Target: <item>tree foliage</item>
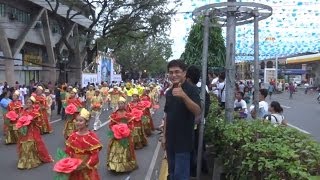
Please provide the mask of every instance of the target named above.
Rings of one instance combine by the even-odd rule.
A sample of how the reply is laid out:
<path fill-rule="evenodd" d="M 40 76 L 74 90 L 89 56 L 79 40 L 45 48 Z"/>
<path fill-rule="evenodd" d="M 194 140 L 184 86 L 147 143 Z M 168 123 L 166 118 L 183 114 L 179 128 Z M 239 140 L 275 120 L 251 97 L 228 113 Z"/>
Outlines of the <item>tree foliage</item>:
<path fill-rule="evenodd" d="M 204 32 L 203 34 L 204 28 L 201 22 L 195 23 L 191 28 L 191 30 L 188 36 L 186 45 L 185 46 L 185 50 L 182 54 L 181 57 L 185 62 L 185 63 L 190 65 L 192 64 L 200 66 L 201 65 L 203 45 L 203 38 Z M 225 63 L 226 48 L 225 47 L 224 39 L 222 35 L 222 29 L 219 27 L 211 27 L 209 30 L 209 36 L 208 59 L 208 67 L 224 67 Z"/>
<path fill-rule="evenodd" d="M 132 74 L 137 74 L 137 73 L 146 71 L 146 74 L 153 76 L 161 75 L 166 72 L 167 61 L 172 54 L 172 48 L 171 50 L 172 41 L 168 39 L 166 35 L 158 37 L 153 37 L 142 39 L 137 40 L 127 39 L 124 44 L 122 48 L 114 52 L 115 57 L 122 68 L 124 77 L 131 78 Z"/>

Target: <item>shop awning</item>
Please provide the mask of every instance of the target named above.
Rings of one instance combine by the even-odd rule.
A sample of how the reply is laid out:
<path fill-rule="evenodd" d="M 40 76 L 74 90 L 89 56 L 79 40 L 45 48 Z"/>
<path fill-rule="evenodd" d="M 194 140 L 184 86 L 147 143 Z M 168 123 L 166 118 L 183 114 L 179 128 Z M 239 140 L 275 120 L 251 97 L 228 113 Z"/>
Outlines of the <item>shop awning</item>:
<path fill-rule="evenodd" d="M 286 63 L 289 64 L 301 63 L 305 63 L 317 61 L 320 61 L 320 54 L 314 54 L 310 55 L 307 55 L 295 57 L 289 58 L 286 59 Z"/>

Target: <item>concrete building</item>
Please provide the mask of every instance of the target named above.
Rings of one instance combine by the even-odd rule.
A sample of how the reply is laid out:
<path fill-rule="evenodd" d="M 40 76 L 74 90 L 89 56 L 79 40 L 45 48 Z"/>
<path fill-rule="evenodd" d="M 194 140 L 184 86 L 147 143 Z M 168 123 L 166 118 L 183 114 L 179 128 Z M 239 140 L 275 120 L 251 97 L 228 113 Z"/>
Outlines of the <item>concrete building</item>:
<path fill-rule="evenodd" d="M 65 36 L 72 47 L 76 49 L 77 57 L 82 57 L 69 63 L 75 68 L 68 70 L 64 69 L 67 78 L 72 82 L 79 81 L 79 70 L 81 72 L 81 63 L 85 56 L 84 50 L 85 38 L 85 31 L 92 23 L 89 16 L 88 7 L 83 6 L 82 0 L 73 0 L 79 3 L 75 5 L 68 5 L 68 1 L 61 0 L 56 14 L 52 13 L 52 8 L 56 7 L 56 1 L 52 0 L 47 2 L 46 0 L 0 0 L 0 82 L 9 81 L 8 83 L 12 83 L 12 81 L 19 81 L 20 84 L 29 84 L 30 80 L 47 82 L 50 81 L 54 83 L 58 78 L 59 72 L 60 74 L 63 66 L 58 66 L 66 62 L 61 62 L 57 56 L 58 52 L 62 52 L 66 49 L 65 45 L 57 44 L 62 37 L 61 31 L 57 23 L 58 18 L 72 25 L 66 31 Z M 73 18 L 67 18 L 67 15 L 74 16 Z M 63 60 L 69 60 L 66 56 Z M 14 69 L 10 68 L 14 63 Z M 48 2 L 52 3 L 49 6 Z"/>

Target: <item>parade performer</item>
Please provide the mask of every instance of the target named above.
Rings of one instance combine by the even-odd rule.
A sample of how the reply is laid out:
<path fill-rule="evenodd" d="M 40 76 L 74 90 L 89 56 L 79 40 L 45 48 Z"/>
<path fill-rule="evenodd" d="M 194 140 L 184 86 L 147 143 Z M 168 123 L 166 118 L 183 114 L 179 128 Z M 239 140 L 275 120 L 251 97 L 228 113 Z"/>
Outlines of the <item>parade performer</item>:
<path fill-rule="evenodd" d="M 144 109 L 143 110 L 142 122 L 143 128 L 145 132 L 146 135 L 149 136 L 153 133 L 151 132 L 154 131 L 154 125 L 150 111 L 151 105 L 152 107 L 151 99 L 148 94 L 149 92 L 148 88 L 146 88 L 146 89 L 141 97 L 140 96 L 141 101 L 139 103 L 140 108 Z"/>
<path fill-rule="evenodd" d="M 100 90 L 98 89 L 95 90 L 95 94 L 91 99 L 91 105 L 92 115 L 93 113 L 95 117 L 94 126 L 94 131 L 95 131 L 100 128 L 101 124 L 100 118 L 101 112 L 103 101 L 103 99 L 101 95 L 100 94 Z"/>
<path fill-rule="evenodd" d="M 49 122 L 51 119 L 51 107 L 53 103 L 52 97 L 51 96 L 50 91 L 49 89 L 45 89 L 44 94 L 45 92 L 46 97 L 47 107 L 46 111 L 47 110 L 48 118 Z"/>
<path fill-rule="evenodd" d="M 39 105 L 40 109 L 40 113 L 42 124 L 40 128 L 41 132 L 41 134 L 50 133 L 53 131 L 51 126 L 49 122 L 47 111 L 47 101 L 45 95 L 43 94 L 43 90 L 42 86 L 38 86 L 36 90 L 36 94 L 33 94 L 33 95 L 36 100 L 35 104 Z"/>
<path fill-rule="evenodd" d="M 118 103 L 118 107 L 117 111 L 113 112 L 110 117 L 110 121 L 109 128 L 110 128 L 109 135 L 110 140 L 107 152 L 107 169 L 112 171 L 119 172 L 128 172 L 132 171 L 138 167 L 137 164 L 136 157 L 134 149 L 134 144 L 132 139 L 131 132 L 134 126 L 132 122 L 135 117 L 131 114 L 127 112 L 126 107 L 126 100 L 121 96 Z"/>
<path fill-rule="evenodd" d="M 124 92 L 126 96 L 127 102 L 131 102 L 132 100 L 132 93 L 134 89 L 135 88 L 131 88 L 131 84 L 129 82 L 127 83 L 126 84 L 124 90 Z"/>
<path fill-rule="evenodd" d="M 3 119 L 6 119 L 6 115 L 8 106 L 9 104 L 12 100 L 9 98 L 11 94 L 11 92 L 7 90 L 5 90 L 0 96 L 0 105 L 3 116 Z M 6 132 L 7 131 L 7 127 L 4 123 L 3 130 L 3 132 Z"/>
<path fill-rule="evenodd" d="M 93 132 L 88 129 L 90 117 L 90 112 L 84 108 L 82 108 L 78 116 L 77 116 L 75 124 L 76 124 L 77 131 L 72 133 L 69 137 L 66 142 L 66 148 L 65 153 L 71 158 L 81 159 L 82 161 L 81 165 L 74 171 L 70 173 L 69 180 L 99 180 L 100 178 L 98 173 L 99 155 L 99 151 L 103 148 L 97 135 Z"/>
<path fill-rule="evenodd" d="M 134 127 L 132 134 L 135 149 L 140 149 L 147 145 L 148 143 L 143 127 L 142 123 L 141 118 L 139 119 L 135 119 L 134 123 L 133 121 Z M 134 109 L 138 109 L 141 110 L 141 107 L 139 103 L 139 99 L 138 90 L 134 90 L 132 96 L 132 103 L 131 101 L 128 105 L 128 109 L 130 112 Z"/>
<path fill-rule="evenodd" d="M 69 98 L 67 101 L 67 105 L 65 109 L 66 119 L 66 120 L 63 132 L 65 139 L 67 139 L 71 133 L 75 131 L 76 129 L 75 124 L 75 120 L 79 113 L 79 111 L 83 106 L 83 104 L 80 99 L 76 97 L 77 91 L 74 87 L 70 93 Z"/>
<path fill-rule="evenodd" d="M 91 85 L 90 84 L 89 89 L 86 93 L 86 106 L 88 109 L 89 110 L 90 110 L 91 104 L 91 100 L 95 93 L 94 88 L 94 87 L 95 86 Z"/>
<path fill-rule="evenodd" d="M 7 108 L 8 112 L 6 115 L 4 122 L 5 128 L 6 131 L 4 132 L 5 136 L 5 143 L 8 144 L 13 144 L 17 143 L 18 136 L 16 126 L 15 126 L 17 118 L 8 118 L 9 115 L 10 117 L 11 112 L 13 112 L 17 115 L 15 116 L 18 117 L 21 115 L 23 108 L 22 103 L 19 99 L 19 91 L 15 91 L 12 96 L 12 101 L 9 103 Z"/>
<path fill-rule="evenodd" d="M 114 86 L 113 88 L 109 90 L 110 103 L 111 107 L 114 110 L 112 111 L 116 111 L 117 110 L 117 106 L 118 104 L 119 98 L 124 96 L 122 92 L 119 90 L 117 86 Z"/>
<path fill-rule="evenodd" d="M 109 89 L 106 82 L 105 83 L 104 81 L 103 86 L 100 90 L 101 96 L 102 94 L 103 102 L 103 106 L 102 104 L 103 111 L 107 110 L 108 112 L 109 108 L 109 99 L 108 95 L 109 93 Z"/>
<path fill-rule="evenodd" d="M 16 127 L 18 130 L 18 144 L 17 148 L 18 152 L 18 163 L 17 167 L 20 169 L 29 169 L 37 167 L 43 163 L 47 163 L 54 162 L 48 151 L 41 137 L 40 129 L 43 124 L 41 114 L 40 105 L 35 104 L 36 100 L 32 95 L 26 102 L 26 109 L 22 112 L 22 116 L 18 119 L 16 123 Z"/>

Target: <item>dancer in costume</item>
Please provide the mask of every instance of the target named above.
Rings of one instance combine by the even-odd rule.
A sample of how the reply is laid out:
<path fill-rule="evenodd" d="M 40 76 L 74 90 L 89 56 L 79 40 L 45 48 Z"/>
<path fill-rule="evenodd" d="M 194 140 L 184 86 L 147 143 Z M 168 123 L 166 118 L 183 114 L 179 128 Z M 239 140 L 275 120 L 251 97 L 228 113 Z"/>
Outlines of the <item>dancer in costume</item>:
<path fill-rule="evenodd" d="M 107 85 L 109 85 L 105 82 L 104 81 L 103 86 L 100 90 L 100 92 L 102 96 L 103 100 L 103 104 L 102 107 L 103 111 L 107 110 L 108 112 L 109 108 L 109 100 L 108 95 L 109 89 Z"/>
<path fill-rule="evenodd" d="M 134 123 L 133 121 L 134 127 L 132 134 L 135 149 L 140 149 L 147 145 L 148 143 L 145 133 L 143 129 L 143 124 L 142 126 L 141 118 L 139 119 L 135 119 Z M 128 108 L 130 112 L 134 109 L 138 109 L 141 110 L 141 107 L 139 103 L 139 98 L 138 91 L 139 90 L 135 89 L 132 94 L 132 103 L 131 101 L 128 105 Z"/>
<path fill-rule="evenodd" d="M 143 111 L 142 122 L 143 128 L 145 132 L 146 135 L 149 136 L 153 133 L 151 132 L 154 131 L 154 125 L 150 111 L 150 109 L 152 105 L 151 99 L 148 94 L 149 94 L 149 88 L 146 88 L 143 94 L 140 98 L 141 100 L 139 104 Z"/>
<path fill-rule="evenodd" d="M 44 124 L 41 120 L 41 113 L 39 105 L 35 105 L 36 99 L 32 96 L 26 101 L 26 109 L 22 112 L 22 116 L 17 120 L 16 127 L 18 130 L 18 141 L 17 145 L 18 153 L 18 163 L 17 167 L 20 169 L 29 169 L 37 167 L 43 163 L 47 163 L 54 162 L 48 151 L 41 137 L 40 127 Z"/>
<path fill-rule="evenodd" d="M 40 114 L 41 118 L 40 118 L 42 122 L 41 129 L 41 134 L 52 133 L 52 128 L 49 122 L 47 111 L 47 101 L 45 95 L 43 94 L 43 90 L 42 86 L 38 86 L 36 90 L 36 95 L 35 93 L 34 97 L 36 100 L 35 104 L 39 105 L 40 107 Z"/>
<path fill-rule="evenodd" d="M 91 100 L 95 93 L 94 88 L 94 87 L 95 86 L 91 85 L 90 84 L 89 89 L 86 93 L 86 105 L 87 109 L 89 109 L 90 111 L 91 105 Z"/>
<path fill-rule="evenodd" d="M 117 111 L 113 112 L 110 117 L 110 121 L 109 128 L 113 135 L 110 140 L 107 153 L 107 169 L 117 172 L 128 172 L 132 171 L 138 167 L 137 164 L 134 148 L 134 145 L 131 133 L 134 127 L 132 123 L 134 120 L 134 116 L 126 111 L 126 100 L 121 96 L 118 103 L 118 107 Z M 117 131 L 122 127 L 122 131 Z"/>
<path fill-rule="evenodd" d="M 80 99 L 76 97 L 77 91 L 74 87 L 70 93 L 69 98 L 67 101 L 67 105 L 65 109 L 66 119 L 66 120 L 63 132 L 65 139 L 67 139 L 71 133 L 75 131 L 76 130 L 75 121 L 75 120 L 79 113 L 80 108 L 84 107 L 83 106 L 83 104 Z"/>
<path fill-rule="evenodd" d="M 93 132 L 88 129 L 90 117 L 90 112 L 84 108 L 82 108 L 79 115 L 77 116 L 75 124 L 76 124 L 77 131 L 72 133 L 69 137 L 66 142 L 66 154 L 72 158 L 82 159 L 82 164 L 75 171 L 71 172 L 70 177 L 69 175 L 69 180 L 99 180 L 100 178 L 98 173 L 99 155 L 99 151 L 103 148 L 97 135 Z"/>
<path fill-rule="evenodd" d="M 7 117 L 5 117 L 4 124 L 6 126 L 5 129 L 6 131 L 4 132 L 5 136 L 5 143 L 8 144 L 13 144 L 17 143 L 18 136 L 16 126 L 15 127 L 16 121 L 18 119 L 12 120 L 11 120 Z M 23 109 L 22 103 L 19 99 L 20 93 L 19 95 L 19 91 L 15 91 L 12 96 L 12 101 L 9 103 L 7 108 L 8 112 L 13 111 L 18 115 L 18 118 L 21 114 Z"/>
<path fill-rule="evenodd" d="M 110 101 L 111 109 L 112 107 L 113 111 L 116 111 L 117 110 L 117 106 L 118 104 L 119 98 L 124 96 L 122 92 L 121 92 L 117 86 L 114 86 L 113 88 L 109 90 Z"/>
<path fill-rule="evenodd" d="M 100 128 L 101 124 L 100 118 L 101 112 L 103 101 L 103 99 L 101 95 L 100 94 L 100 90 L 98 89 L 95 90 L 95 95 L 92 97 L 91 102 L 91 107 L 92 113 L 93 113 L 95 117 L 94 126 L 94 131 L 95 131 Z"/>

